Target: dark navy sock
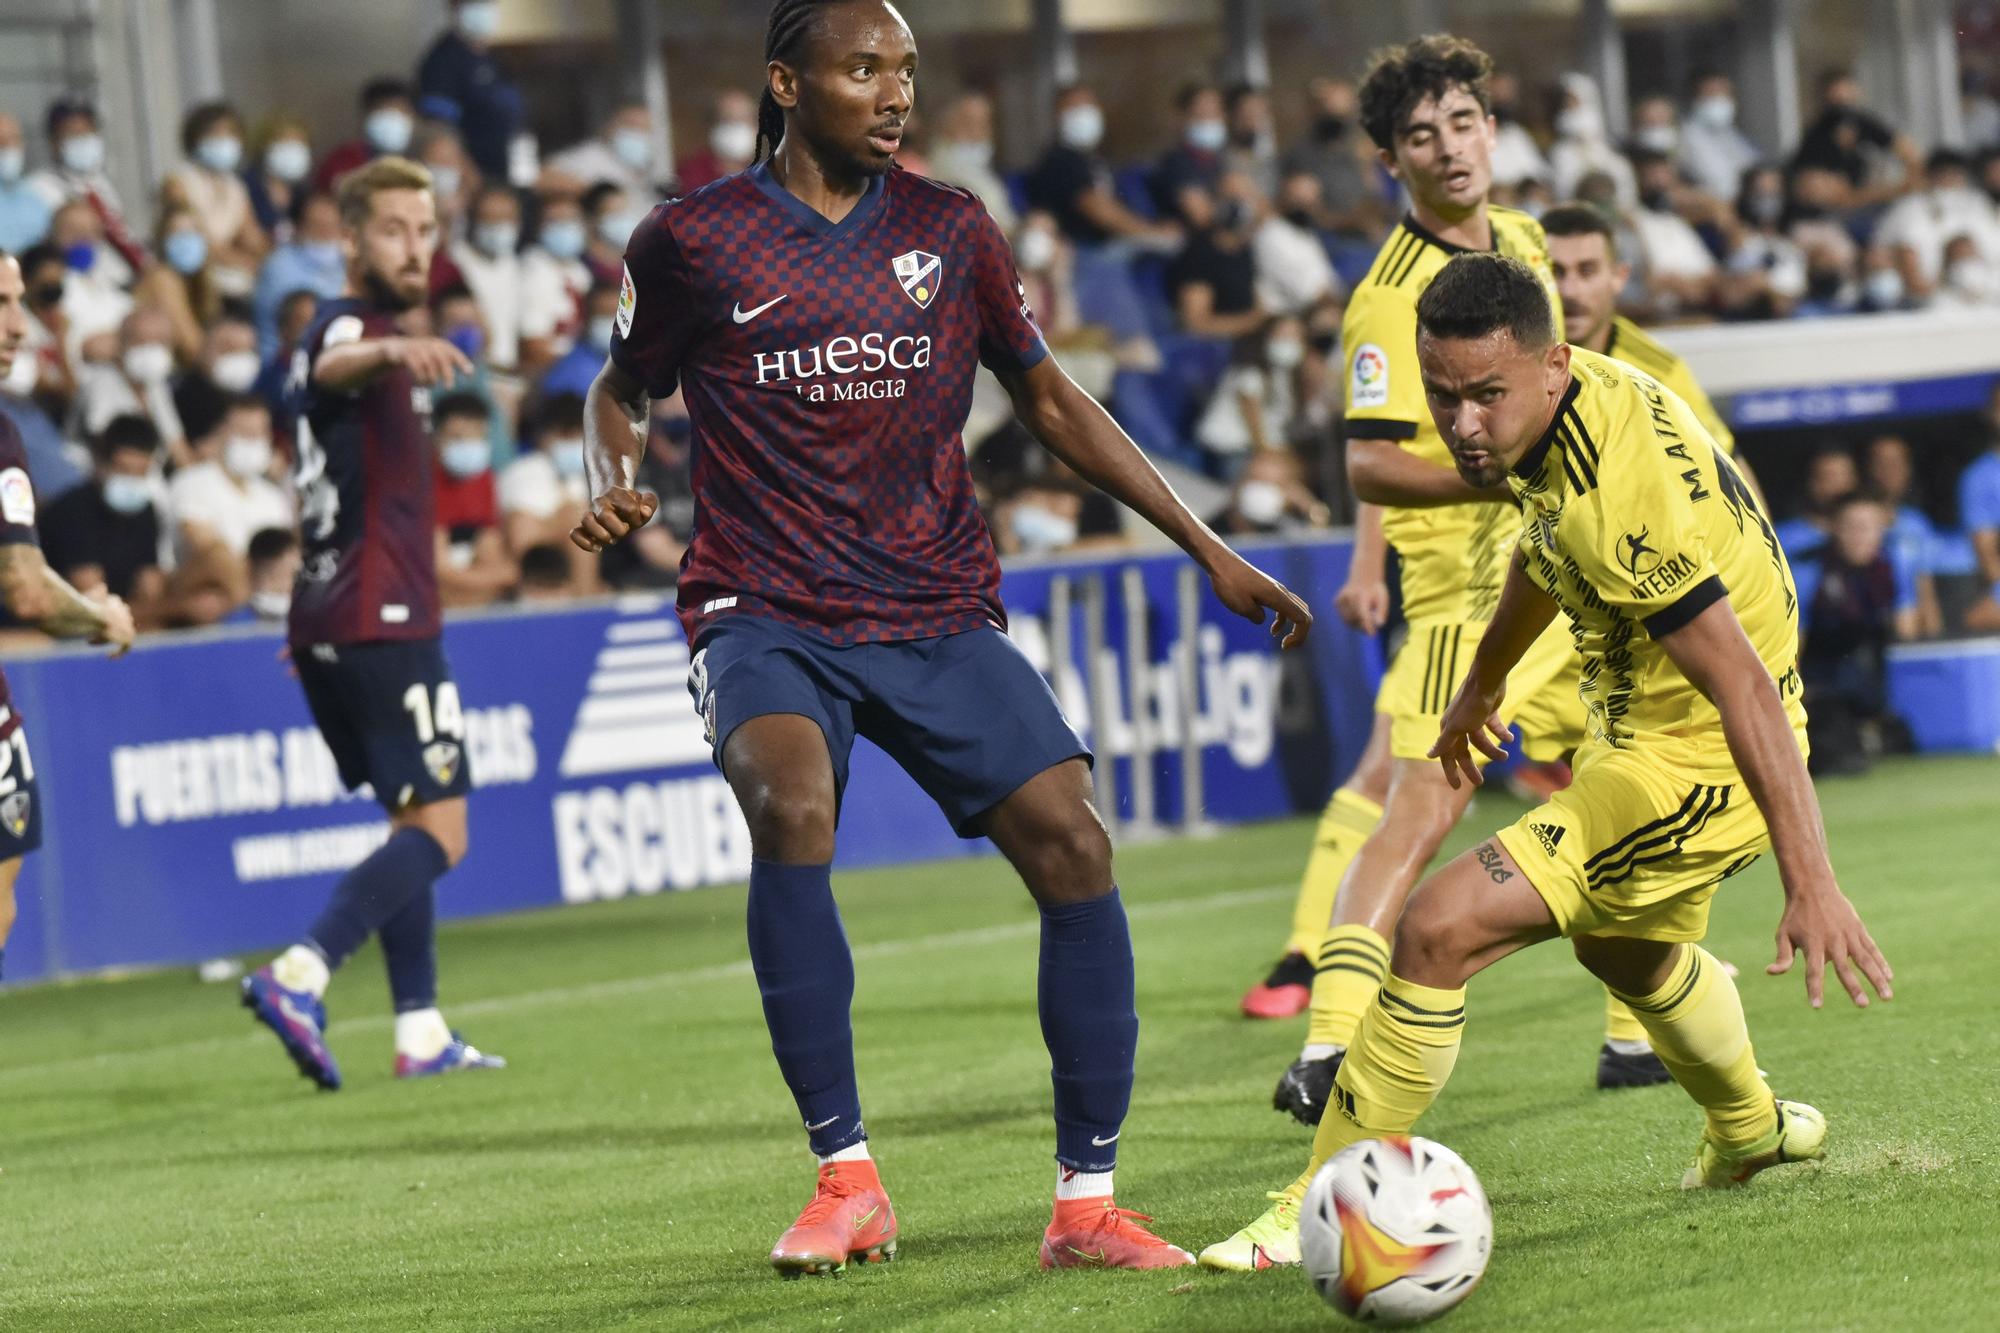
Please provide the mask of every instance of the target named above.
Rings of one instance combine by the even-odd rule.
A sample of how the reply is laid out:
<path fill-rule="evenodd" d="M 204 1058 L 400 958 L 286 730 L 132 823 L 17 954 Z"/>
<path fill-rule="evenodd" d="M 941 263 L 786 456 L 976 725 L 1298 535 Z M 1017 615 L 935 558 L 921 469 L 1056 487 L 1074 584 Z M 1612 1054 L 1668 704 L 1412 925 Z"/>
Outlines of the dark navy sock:
<path fill-rule="evenodd" d="M 830 884 L 830 865 L 790 866 L 755 859 L 752 864 L 747 911 L 749 948 L 775 1056 L 805 1123 L 813 1153 L 824 1157 L 865 1139 L 854 1066 L 850 1012 L 854 986 L 853 963 Z"/>
<path fill-rule="evenodd" d="M 337 970 L 368 936 L 378 930 L 449 869 L 444 848 L 425 830 L 408 826 L 393 832 L 383 845 L 348 872 L 336 886 L 332 898 L 307 935 L 307 941 L 324 956 L 330 969 Z"/>
<path fill-rule="evenodd" d="M 1074 1170 L 1096 1173 L 1114 1169 L 1117 1137 L 1129 1106 L 1138 1033 L 1133 956 L 1127 920 L 1117 888 L 1110 893 L 1090 901 L 1043 907 L 1038 993 L 1041 1026 L 1052 1062 L 1058 1162 Z"/>
<path fill-rule="evenodd" d="M 0 947 L 0 980 L 4 980 L 4 967 L 5 951 L 4 947 Z"/>
<path fill-rule="evenodd" d="M 436 1004 L 437 976 L 435 945 L 436 896 L 434 884 L 428 884 L 380 927 L 381 940 L 395 1012 L 399 1014 L 433 1008 Z"/>

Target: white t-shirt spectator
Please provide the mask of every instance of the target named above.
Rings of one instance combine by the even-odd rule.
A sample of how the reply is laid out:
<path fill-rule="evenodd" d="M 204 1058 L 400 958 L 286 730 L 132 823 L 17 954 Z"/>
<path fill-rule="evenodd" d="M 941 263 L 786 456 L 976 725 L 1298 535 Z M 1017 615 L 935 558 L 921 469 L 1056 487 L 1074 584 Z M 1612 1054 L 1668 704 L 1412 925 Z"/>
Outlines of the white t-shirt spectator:
<path fill-rule="evenodd" d="M 487 357 L 496 368 L 510 371 L 518 367 L 522 338 L 552 338 L 565 321 L 574 328 L 576 299 L 568 290 L 559 265 L 547 256 L 535 252 L 489 257 L 468 242 L 454 242 L 449 251 L 485 317 L 488 336 Z"/>
<path fill-rule="evenodd" d="M 1668 211 L 1640 208 L 1632 212 L 1631 217 L 1644 257 L 1646 270 L 1649 275 L 1682 278 L 1702 278 L 1714 273 L 1717 267 L 1715 259 L 1694 228 L 1677 214 Z"/>
<path fill-rule="evenodd" d="M 1282 444 L 1296 405 L 1291 373 L 1274 371 L 1257 364 L 1241 364 L 1231 367 L 1221 380 L 1196 426 L 1197 439 L 1206 449 L 1219 454 L 1232 455 L 1248 453 L 1258 442 L 1243 408 L 1246 397 L 1259 411 L 1264 441 L 1272 446 Z"/>
<path fill-rule="evenodd" d="M 1680 167 L 1701 190 L 1719 199 L 1734 200 L 1740 191 L 1743 173 L 1763 159 L 1759 149 L 1733 124 L 1717 129 L 1691 113 L 1683 119 L 1678 157 Z"/>
<path fill-rule="evenodd" d="M 582 182 L 588 188 L 602 182 L 612 183 L 628 194 L 653 197 L 654 192 L 642 173 L 629 167 L 600 136 L 593 137 L 561 151 L 548 160 L 547 167 Z"/>
<path fill-rule="evenodd" d="M 1277 215 L 1266 219 L 1251 237 L 1259 304 L 1274 314 L 1300 314 L 1327 297 L 1338 295 L 1338 279 L 1327 253 L 1317 235 Z"/>
<path fill-rule="evenodd" d="M 73 410 L 78 432 L 89 437 L 99 434 L 114 418 L 125 415 L 143 415 L 151 418 L 163 441 L 185 439 L 185 431 L 174 403 L 170 383 L 164 379 L 145 386 L 143 392 L 136 391 L 120 367 L 114 364 L 86 363 L 79 368 L 77 379 L 78 389 Z"/>
<path fill-rule="evenodd" d="M 498 482 L 498 501 L 503 514 L 521 513 L 540 520 L 548 519 L 560 511 L 589 505 L 590 499 L 585 479 L 565 480 L 546 453 L 535 451 L 521 455 L 501 472 Z"/>
<path fill-rule="evenodd" d="M 168 484 L 169 510 L 174 526 L 194 522 L 212 531 L 229 550 L 239 556 L 245 555 L 252 536 L 266 528 L 291 529 L 296 521 L 291 500 L 283 490 L 265 478 L 254 477 L 240 483 L 218 462 L 203 462 L 179 470 Z"/>
<path fill-rule="evenodd" d="M 592 283 L 590 269 L 580 260 L 562 261 L 537 246 L 521 254 L 521 338 L 551 340 L 557 356 L 569 351 L 581 329 L 583 304 Z"/>
<path fill-rule="evenodd" d="M 133 309 L 133 300 L 108 269 L 108 261 L 115 261 L 120 269 L 130 270 L 108 245 L 99 248 L 99 260 L 88 274 L 70 270 L 65 272 L 60 306 L 65 322 L 65 355 L 72 364 L 80 363 L 82 344 L 102 333 L 116 332 Z"/>
<path fill-rule="evenodd" d="M 1967 189 L 1927 190 L 1903 197 L 1888 209 L 1879 223 L 1874 238 L 1876 244 L 1910 249 L 1926 282 L 1935 284 L 1940 277 L 1945 246 L 1956 236 L 1969 234 L 1988 263 L 2000 263 L 2000 217 L 1982 190 Z"/>

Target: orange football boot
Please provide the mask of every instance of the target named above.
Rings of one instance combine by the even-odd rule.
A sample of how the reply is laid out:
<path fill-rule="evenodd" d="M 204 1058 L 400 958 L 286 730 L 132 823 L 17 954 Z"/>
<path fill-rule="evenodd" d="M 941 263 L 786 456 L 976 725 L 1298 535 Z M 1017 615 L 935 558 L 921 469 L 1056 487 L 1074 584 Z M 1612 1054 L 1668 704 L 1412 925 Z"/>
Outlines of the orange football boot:
<path fill-rule="evenodd" d="M 1148 1269 L 1193 1265 L 1194 1256 L 1156 1236 L 1138 1223 L 1153 1220 L 1146 1215 L 1117 1207 L 1110 1197 L 1058 1201 L 1041 1246 L 1039 1263 L 1043 1269 L 1090 1267 Z"/>
<path fill-rule="evenodd" d="M 851 1259 L 875 1264 L 893 1260 L 896 1253 L 897 1221 L 873 1160 L 831 1162 L 820 1168 L 815 1196 L 771 1251 L 770 1261 L 781 1276 L 790 1279 L 806 1275 L 841 1275 Z"/>

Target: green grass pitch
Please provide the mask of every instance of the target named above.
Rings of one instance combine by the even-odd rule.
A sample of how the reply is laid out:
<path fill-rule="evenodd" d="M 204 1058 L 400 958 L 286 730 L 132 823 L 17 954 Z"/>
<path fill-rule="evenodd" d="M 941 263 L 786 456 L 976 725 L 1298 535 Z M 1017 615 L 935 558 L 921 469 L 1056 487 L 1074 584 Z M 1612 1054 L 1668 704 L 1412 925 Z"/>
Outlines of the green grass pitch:
<path fill-rule="evenodd" d="M 839 876 L 837 883 L 858 958 L 858 1065 L 875 1148 L 902 1219 L 902 1259 L 834 1281 L 778 1282 L 763 1256 L 812 1188 L 803 1136 L 769 1054 L 742 940 L 740 887 L 453 925 L 440 941 L 447 1015 L 512 1069 L 405 1087 L 391 1080 L 386 992 L 377 955 L 360 957 L 334 987 L 331 1038 L 349 1082 L 339 1095 L 315 1094 L 223 988 L 179 972 L 0 995 L 0 1329 L 511 1329 L 1104 1328 L 1266 1330 L 1324 1327 L 1335 1321 L 1296 1274 L 1038 1272 L 1034 1262 L 1052 1185 L 1049 1075 L 1033 1009 L 1036 915 L 1002 863 L 990 860 Z M 1763 977 L 1780 900 L 1769 858 L 1720 893 L 1709 947 L 1737 963 L 1758 1050 L 1779 1092 L 1818 1104 L 1832 1125 L 1826 1162 L 1769 1173 L 1741 1194 L 1692 1196 L 1676 1189 L 1699 1119 L 1675 1088 L 1597 1094 L 1591 1085 L 1601 994 L 1557 943 L 1509 960 L 1474 982 L 1458 1073 L 1421 1131 L 1464 1153 L 1491 1193 L 1498 1239 L 1488 1279 L 1449 1324 L 1472 1329 L 1989 1329 L 2000 1305 L 2000 1054 L 1994 760 L 1898 762 L 1822 789 L 1838 870 L 1897 969 L 1898 1000 L 1860 1014 L 1841 1000 L 1810 1013 L 1798 978 Z M 1120 853 L 1139 959 L 1142 1050 L 1119 1198 L 1191 1250 L 1246 1222 L 1301 1164 L 1308 1137 L 1267 1103 L 1301 1029 L 1240 1020 L 1234 1002 L 1279 944 L 1311 823 L 1294 820 Z M 1453 839 L 1453 851 L 1516 815 L 1518 806 L 1485 796 Z"/>

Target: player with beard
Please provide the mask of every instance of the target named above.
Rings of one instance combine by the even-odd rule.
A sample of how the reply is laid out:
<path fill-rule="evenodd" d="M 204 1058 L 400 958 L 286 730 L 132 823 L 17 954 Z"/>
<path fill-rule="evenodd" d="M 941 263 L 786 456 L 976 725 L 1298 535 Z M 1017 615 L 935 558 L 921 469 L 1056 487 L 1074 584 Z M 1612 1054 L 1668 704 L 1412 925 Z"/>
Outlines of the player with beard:
<path fill-rule="evenodd" d="M 464 857 L 468 844 L 463 711 L 443 653 L 434 551 L 433 450 L 429 430 L 431 390 L 473 367 L 449 341 L 404 332 L 425 301 L 439 228 L 430 172 L 405 158 L 383 157 L 347 175 L 338 188 L 349 274 L 346 295 L 321 307 L 294 359 L 290 384 L 300 420 L 295 481 L 299 493 L 304 557 L 289 612 L 289 650 L 310 709 L 348 788 L 369 784 L 391 819 L 388 841 L 343 876 L 325 909 L 303 938 L 242 983 L 243 1004 L 275 1033 L 301 1072 L 327 1091 L 339 1088 L 342 1075 L 325 1040 L 324 994 L 331 976 L 371 934 L 379 933 L 396 1010 L 394 1074 L 407 1079 L 505 1064 L 471 1047 L 445 1024 L 436 1002 L 435 881 Z"/>
<path fill-rule="evenodd" d="M 1079 474 L 1154 523 L 1203 567 L 1222 603 L 1290 644 L 1303 640 L 1311 615 L 1300 601 L 1240 558 L 1190 512 L 1114 421 L 1050 359 L 1003 236 L 975 196 L 894 168 L 916 89 L 917 46 L 898 12 L 883 0 L 780 0 L 771 13 L 759 164 L 657 209 L 631 240 L 616 335 L 589 400 L 587 462 L 596 501 L 572 537 L 597 551 L 650 521 L 658 502 L 634 487 L 651 399 L 682 390 L 693 425 L 694 527 L 679 586 L 679 611 L 695 655 L 689 684 L 751 831 L 754 858 L 747 906 L 750 952 L 775 1053 L 820 1165 L 818 1192 L 770 1255 L 781 1274 L 823 1273 L 894 1254 L 898 1226 L 863 1128 L 849 1020 L 855 972 L 830 885 L 836 823 L 855 735 L 875 740 L 923 786 L 964 837 L 989 836 L 1020 873 L 1042 914 L 1038 1008 L 1053 1066 L 1057 1199 L 1039 1251 L 1043 1267 L 1167 1267 L 1193 1262 L 1114 1203 L 1111 1178 L 1130 1095 L 1137 1035 L 1132 947 L 1105 831 L 1092 806 L 1088 754 L 1039 674 L 1005 634 L 995 549 L 976 502 L 961 435 L 979 362 L 996 371 L 1026 426 Z"/>
<path fill-rule="evenodd" d="M 135 631 L 129 609 L 118 597 L 86 598 L 49 567 L 43 557 L 36 528 L 37 499 L 29 473 L 25 444 L 11 419 L 0 414 L 0 597 L 16 620 L 56 637 L 111 645 L 115 657 L 131 647 Z M 14 708 L 4 674 L 0 672 L 0 976 L 4 975 L 5 947 L 16 916 L 15 887 L 24 856 L 40 847 L 43 829 L 40 793 L 22 719 Z M 6 380 L 23 349 L 28 327 L 23 274 L 17 259 L 0 249 L 0 383 Z"/>

